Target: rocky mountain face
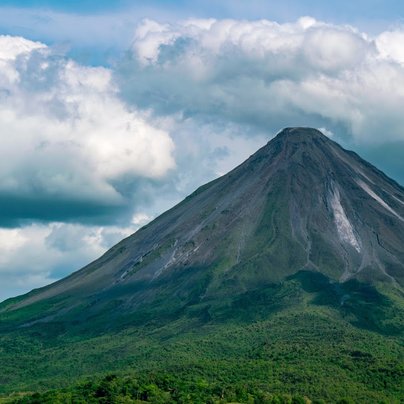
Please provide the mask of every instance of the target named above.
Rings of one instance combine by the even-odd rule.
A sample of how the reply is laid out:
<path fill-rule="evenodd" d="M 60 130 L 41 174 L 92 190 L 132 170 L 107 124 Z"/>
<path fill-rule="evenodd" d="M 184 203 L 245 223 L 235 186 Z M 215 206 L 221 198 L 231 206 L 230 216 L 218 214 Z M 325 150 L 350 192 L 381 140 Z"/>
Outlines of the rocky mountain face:
<path fill-rule="evenodd" d="M 322 276 L 335 284 L 343 284 L 353 279 L 367 285 L 387 287 L 401 291 L 404 285 L 404 188 L 352 152 L 347 151 L 315 129 L 305 128 L 286 128 L 242 164 L 227 174 L 201 187 L 179 204 L 112 248 L 99 259 L 61 281 L 7 302 L 0 310 L 10 312 L 40 304 L 42 308 L 32 321 L 52 321 L 76 312 L 87 319 L 112 309 L 115 313 L 136 313 L 147 307 L 162 307 L 172 311 L 231 298 L 271 285 L 278 284 L 302 272 Z M 30 324 L 26 315 L 25 325 Z"/>

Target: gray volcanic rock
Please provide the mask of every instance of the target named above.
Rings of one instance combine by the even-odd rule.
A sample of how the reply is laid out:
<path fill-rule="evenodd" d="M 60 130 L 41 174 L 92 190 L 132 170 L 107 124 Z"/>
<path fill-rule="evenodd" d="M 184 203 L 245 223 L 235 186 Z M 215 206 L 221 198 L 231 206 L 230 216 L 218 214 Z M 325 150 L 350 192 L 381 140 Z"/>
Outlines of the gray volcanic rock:
<path fill-rule="evenodd" d="M 38 302 L 56 299 L 64 303 L 57 305 L 57 311 L 44 311 L 44 320 L 63 315 L 74 308 L 85 307 L 88 313 L 96 313 L 114 304 L 128 311 L 136 311 L 139 307 L 164 305 L 175 308 L 240 294 L 282 281 L 302 270 L 320 273 L 335 282 L 345 282 L 351 279 L 374 285 L 382 284 L 401 289 L 404 282 L 404 189 L 353 152 L 347 151 L 315 129 L 305 128 L 287 128 L 242 164 L 227 174 L 201 187 L 179 204 L 112 248 L 99 259 L 72 275 L 47 287 L 34 291 L 7 306 L 7 310 L 14 310 Z"/>

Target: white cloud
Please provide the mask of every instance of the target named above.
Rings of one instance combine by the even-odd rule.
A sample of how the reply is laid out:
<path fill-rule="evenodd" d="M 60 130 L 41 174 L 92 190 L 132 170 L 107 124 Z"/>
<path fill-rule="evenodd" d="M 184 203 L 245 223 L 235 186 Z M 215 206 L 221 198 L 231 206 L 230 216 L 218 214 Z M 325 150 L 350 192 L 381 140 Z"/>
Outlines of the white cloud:
<path fill-rule="evenodd" d="M 380 54 L 383 58 L 392 60 L 404 65 L 404 46 L 403 48 L 404 40 L 404 31 L 397 30 L 395 31 L 387 31 L 380 34 L 376 39 L 376 43 L 378 50 Z"/>
<path fill-rule="evenodd" d="M 333 138 L 335 136 L 333 132 L 327 129 L 328 128 L 320 127 L 322 128 L 318 128 L 318 130 L 328 137 L 331 138 Z"/>
<path fill-rule="evenodd" d="M 312 24 L 307 29 L 305 24 L 302 34 L 303 38 L 302 46 L 305 56 L 314 69 L 326 71 L 337 72 L 341 70 L 354 68 L 364 60 L 371 47 L 364 37 L 349 27 L 341 27 L 329 26 L 321 24 Z"/>
<path fill-rule="evenodd" d="M 127 204 L 126 196 L 113 185 L 122 178 L 142 178 L 159 179 L 176 166 L 173 156 L 174 144 L 168 132 L 156 127 L 146 113 L 130 109 L 120 100 L 109 70 L 101 67 L 86 67 L 69 60 L 55 56 L 45 45 L 16 37 L 0 36 L 0 194 L 12 195 L 16 198 L 24 198 L 87 201 L 97 204 L 117 206 Z"/>
<path fill-rule="evenodd" d="M 140 61 L 144 64 L 152 63 L 157 61 L 159 50 L 162 45 L 172 45 L 180 34 L 177 32 L 173 31 L 169 25 L 164 25 L 147 19 L 143 21 L 142 25 L 137 28 L 135 35 L 135 40 L 133 46 L 136 53 Z"/>
<path fill-rule="evenodd" d="M 236 123 L 273 132 L 283 126 L 302 125 L 327 128 L 335 133 L 342 132 L 352 136 L 358 143 L 404 140 L 404 115 L 402 111 L 404 104 L 404 54 L 402 50 L 404 31 L 399 29 L 382 33 L 374 37 L 351 26 L 329 24 L 304 16 L 293 23 L 281 24 L 266 20 L 253 21 L 231 20 L 190 20 L 175 24 L 162 24 L 148 20 L 139 26 L 134 37 L 132 49 L 135 61 L 127 60 L 118 74 L 125 86 L 123 93 L 128 101 L 141 107 L 152 108 L 159 114 L 181 113 L 188 118 Z"/>
<path fill-rule="evenodd" d="M 14 82 L 18 80 L 18 73 L 11 62 L 14 62 L 17 56 L 25 55 L 29 55 L 33 51 L 37 49 L 42 49 L 46 46 L 37 42 L 33 42 L 21 37 L 0 36 L 0 69 L 1 73 L 0 78 L 0 83 L 2 87 L 8 83 L 6 82 Z"/>

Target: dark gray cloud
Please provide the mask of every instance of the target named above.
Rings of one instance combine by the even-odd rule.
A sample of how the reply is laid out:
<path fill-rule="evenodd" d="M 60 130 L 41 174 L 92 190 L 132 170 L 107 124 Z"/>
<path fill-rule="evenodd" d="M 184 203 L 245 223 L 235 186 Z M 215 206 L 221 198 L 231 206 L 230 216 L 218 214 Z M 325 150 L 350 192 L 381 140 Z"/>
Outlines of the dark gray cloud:
<path fill-rule="evenodd" d="M 19 195 L 12 195 L 0 193 L 0 227 L 14 227 L 23 225 L 35 221 L 51 222 L 55 221 L 70 222 L 105 225 L 122 222 L 131 218 L 133 206 L 127 202 L 121 205 L 103 204 L 102 200 L 98 202 L 94 200 L 81 200 L 65 198 L 59 200 L 53 197 L 46 197 L 46 195 L 33 196 L 25 198 Z"/>
<path fill-rule="evenodd" d="M 360 145 L 360 151 L 361 155 L 377 167 L 382 168 L 385 173 L 392 178 L 393 178 L 403 186 L 404 186 L 404 141 L 396 141 L 394 142 L 389 142 L 380 144 L 366 145 Z"/>

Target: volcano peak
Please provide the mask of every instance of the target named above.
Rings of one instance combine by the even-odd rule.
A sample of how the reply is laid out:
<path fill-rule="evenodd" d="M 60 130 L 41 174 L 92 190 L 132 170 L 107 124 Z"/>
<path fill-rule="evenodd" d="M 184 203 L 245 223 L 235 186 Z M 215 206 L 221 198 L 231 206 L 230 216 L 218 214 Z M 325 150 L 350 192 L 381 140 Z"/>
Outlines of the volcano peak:
<path fill-rule="evenodd" d="M 310 164 L 325 167 L 330 165 L 330 159 L 334 160 L 342 148 L 317 129 L 308 127 L 289 127 L 282 130 L 251 158 L 254 161 L 260 161 L 260 159 L 265 158 L 266 163 L 279 168 L 282 165 L 296 164 L 301 165 L 305 172 L 309 169 Z M 310 159 L 313 163 L 308 163 Z"/>
<path fill-rule="evenodd" d="M 311 142 L 319 140 L 321 141 L 325 141 L 329 140 L 321 131 L 315 128 L 307 127 L 288 127 L 279 132 L 275 138 L 276 139 L 282 141 L 286 143 L 302 143 Z"/>

